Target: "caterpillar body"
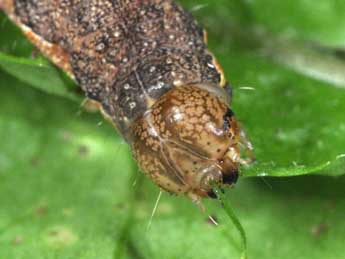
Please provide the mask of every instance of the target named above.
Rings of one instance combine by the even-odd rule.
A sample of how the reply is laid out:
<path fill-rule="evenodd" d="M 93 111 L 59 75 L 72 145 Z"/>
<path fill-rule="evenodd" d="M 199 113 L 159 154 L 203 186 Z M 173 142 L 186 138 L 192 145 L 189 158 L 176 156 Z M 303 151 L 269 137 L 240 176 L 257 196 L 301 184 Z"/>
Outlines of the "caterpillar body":
<path fill-rule="evenodd" d="M 144 173 L 162 189 L 175 194 L 184 194 L 196 202 L 205 197 L 214 197 L 210 182 L 215 182 L 222 186 L 234 184 L 238 177 L 239 165 L 247 162 L 240 157 L 241 147 L 250 153 L 253 147 L 246 138 L 229 106 L 231 101 L 231 88 L 226 82 L 223 72 L 211 52 L 207 49 L 206 34 L 189 13 L 173 0 L 0 0 L 0 8 L 19 26 L 30 41 L 57 66 L 61 68 L 77 82 L 85 93 L 87 98 L 96 103 L 104 116 L 112 122 L 131 147 L 133 155 Z"/>

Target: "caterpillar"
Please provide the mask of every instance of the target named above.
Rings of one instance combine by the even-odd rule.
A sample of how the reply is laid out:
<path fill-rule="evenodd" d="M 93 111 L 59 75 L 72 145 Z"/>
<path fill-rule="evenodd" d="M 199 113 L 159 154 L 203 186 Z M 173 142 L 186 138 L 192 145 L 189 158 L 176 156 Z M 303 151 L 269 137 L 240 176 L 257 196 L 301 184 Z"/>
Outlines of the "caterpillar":
<path fill-rule="evenodd" d="M 89 101 L 94 103 L 105 117 L 111 122 L 131 147 L 133 155 L 143 172 L 157 185 L 162 189 L 173 194 L 183 194 L 197 203 L 204 197 L 215 197 L 211 184 L 215 183 L 222 187 L 234 185 L 238 178 L 240 165 L 247 164 L 249 160 L 241 159 L 242 150 L 251 153 L 253 149 L 236 119 L 230 107 L 232 97 L 231 88 L 213 54 L 208 50 L 206 32 L 200 27 L 191 14 L 173 0 L 0 0 L 0 7 L 22 30 L 25 35 L 41 52 L 79 84 Z"/>

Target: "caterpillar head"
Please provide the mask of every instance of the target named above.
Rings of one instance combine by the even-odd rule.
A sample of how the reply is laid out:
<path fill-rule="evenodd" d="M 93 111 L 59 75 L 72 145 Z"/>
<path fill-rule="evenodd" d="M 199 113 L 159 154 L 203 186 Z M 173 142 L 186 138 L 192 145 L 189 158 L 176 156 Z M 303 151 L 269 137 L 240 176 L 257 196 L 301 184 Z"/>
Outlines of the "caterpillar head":
<path fill-rule="evenodd" d="M 234 184 L 238 177 L 238 168 L 240 159 L 239 144 L 240 131 L 239 126 L 231 110 L 227 104 L 229 100 L 223 89 L 216 86 L 206 85 L 187 85 L 175 87 L 165 94 L 139 119 L 132 124 L 132 150 L 142 170 L 158 185 L 163 189 L 174 194 L 184 194 L 196 201 L 204 197 L 215 197 L 210 183 L 215 182 L 221 186 Z"/>

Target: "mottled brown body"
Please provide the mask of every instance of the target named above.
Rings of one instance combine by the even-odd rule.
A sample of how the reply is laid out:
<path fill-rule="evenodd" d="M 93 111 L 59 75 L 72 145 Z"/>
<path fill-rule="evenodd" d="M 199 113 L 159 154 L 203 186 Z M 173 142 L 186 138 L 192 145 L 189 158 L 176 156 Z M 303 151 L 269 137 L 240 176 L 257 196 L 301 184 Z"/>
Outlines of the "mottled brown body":
<path fill-rule="evenodd" d="M 206 46 L 204 33 L 190 14 L 172 0 L 0 0 L 0 7 L 21 27 L 28 38 L 46 55 L 80 84 L 87 97 L 99 103 L 103 114 L 112 121 L 120 132 L 132 146 L 136 158 L 143 169 L 159 186 L 173 193 L 192 193 L 193 199 L 206 196 L 210 188 L 208 182 L 201 179 L 213 174 L 212 179 L 221 182 L 225 163 L 227 168 L 225 175 L 233 174 L 234 181 L 237 176 L 238 159 L 226 162 L 225 154 L 229 154 L 229 150 L 238 157 L 239 128 L 227 105 L 230 97 L 220 90 L 225 84 L 223 73 Z M 178 109 L 182 120 L 172 118 Z M 206 173 L 213 166 L 214 173 Z M 198 165 L 188 165 L 195 160 Z M 206 185 L 201 189 L 200 184 Z M 206 170 L 203 174 L 199 170 Z"/>
<path fill-rule="evenodd" d="M 105 112 L 110 116 L 122 134 L 126 136 L 130 123 L 137 118 L 163 94 L 176 85 L 197 82 L 207 82 L 219 84 L 221 77 L 214 65 L 212 56 L 208 51 L 203 40 L 203 31 L 196 23 L 190 14 L 185 11 L 173 1 L 167 0 L 94 0 L 87 1 L 79 0 L 72 1 L 66 0 L 1 0 L 8 3 L 12 2 L 11 12 L 17 21 L 31 29 L 33 33 L 41 37 L 45 42 L 55 45 L 59 52 L 55 54 L 60 58 L 63 51 L 68 59 L 56 62 L 71 74 L 84 90 L 89 98 L 101 103 Z"/>
<path fill-rule="evenodd" d="M 232 149 L 238 151 L 238 138 L 239 128 L 235 119 L 225 102 L 216 95 L 197 86 L 189 85 L 171 90 L 158 101 L 153 106 L 134 126 L 134 138 L 138 140 L 133 144 L 134 155 L 145 172 L 163 189 L 177 193 L 187 193 L 191 199 L 196 199 L 200 196 L 207 196 L 210 190 L 209 180 L 231 184 L 236 181 L 238 160 L 229 161 L 225 156 Z"/>

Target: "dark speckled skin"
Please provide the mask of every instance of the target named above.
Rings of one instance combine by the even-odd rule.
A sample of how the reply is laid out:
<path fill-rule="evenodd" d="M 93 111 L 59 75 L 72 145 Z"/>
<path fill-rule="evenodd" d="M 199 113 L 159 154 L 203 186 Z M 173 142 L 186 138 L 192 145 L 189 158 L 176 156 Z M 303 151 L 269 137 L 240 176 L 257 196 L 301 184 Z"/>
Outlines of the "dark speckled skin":
<path fill-rule="evenodd" d="M 212 83 L 218 86 L 222 78 L 214 64 L 213 58 L 205 45 L 203 31 L 190 14 L 178 5 L 175 1 L 167 0 L 62 0 L 13 0 L 15 17 L 23 24 L 29 27 L 33 32 L 49 42 L 61 47 L 68 57 L 73 76 L 85 92 L 88 97 L 101 103 L 105 112 L 115 124 L 119 131 L 125 136 L 132 121 L 139 117 L 163 94 L 176 85 L 194 83 Z"/>

